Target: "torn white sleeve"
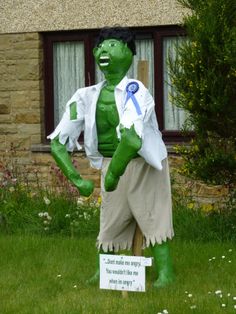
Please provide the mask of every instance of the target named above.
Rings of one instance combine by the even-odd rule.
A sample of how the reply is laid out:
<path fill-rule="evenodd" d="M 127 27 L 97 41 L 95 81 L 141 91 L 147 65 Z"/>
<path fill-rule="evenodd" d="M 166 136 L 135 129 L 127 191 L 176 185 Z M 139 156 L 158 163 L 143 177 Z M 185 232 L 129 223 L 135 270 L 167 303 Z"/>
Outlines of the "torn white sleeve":
<path fill-rule="evenodd" d="M 78 142 L 78 138 L 83 130 L 84 129 L 84 125 L 83 112 L 77 101 L 77 119 L 73 120 L 70 120 L 70 104 L 75 100 L 73 96 L 70 101 L 67 104 L 66 109 L 61 120 L 54 131 L 50 134 L 47 138 L 52 140 L 58 136 L 59 136 L 59 142 L 64 145 L 66 144 L 66 147 L 68 151 L 72 152 L 75 148 L 75 146 L 78 150 L 82 149 L 81 145 Z"/>
<path fill-rule="evenodd" d="M 123 127 L 129 129 L 133 126 L 134 126 L 135 131 L 137 135 L 141 138 L 143 137 L 143 120 L 140 118 L 139 118 L 135 120 L 132 119 L 132 121 L 128 115 L 124 115 L 121 120 L 119 125 L 118 126 L 116 130 L 117 131 L 117 135 L 120 140 L 121 136 L 120 130 L 122 126 L 123 129 Z"/>

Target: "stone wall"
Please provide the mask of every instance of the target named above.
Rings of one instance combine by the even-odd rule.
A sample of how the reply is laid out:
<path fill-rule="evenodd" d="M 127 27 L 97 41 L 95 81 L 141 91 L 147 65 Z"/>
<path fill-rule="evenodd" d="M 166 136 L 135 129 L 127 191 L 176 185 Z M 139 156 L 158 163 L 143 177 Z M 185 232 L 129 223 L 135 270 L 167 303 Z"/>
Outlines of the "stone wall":
<path fill-rule="evenodd" d="M 42 91 L 43 87 L 42 80 L 42 44 L 40 35 L 36 33 L 30 34 L 22 34 L 0 35 L 0 112 L 0 133 L 1 137 L 0 150 L 8 147 L 10 142 L 18 143 L 22 142 L 23 147 L 29 148 L 30 144 L 41 142 L 42 126 L 43 117 L 42 113 L 43 105 L 43 96 Z"/>
<path fill-rule="evenodd" d="M 11 142 L 17 149 L 17 154 L 19 158 L 19 163 L 27 165 L 31 157 L 30 146 L 34 143 L 40 143 L 42 134 L 43 109 L 42 58 L 42 42 L 39 33 L 22 34 L 0 35 L 0 126 L 0 149 L 1 153 L 10 148 Z"/>
<path fill-rule="evenodd" d="M 49 186 L 52 180 L 51 171 L 51 165 L 54 163 L 50 154 L 48 145 L 46 144 L 42 153 L 42 145 L 38 150 L 34 147 L 44 142 L 44 108 L 43 85 L 43 62 L 42 39 L 39 33 L 23 33 L 21 34 L 6 34 L 0 35 L 0 161 L 5 165 L 10 163 L 14 171 L 17 171 L 31 183 L 35 183 L 36 179 L 36 175 L 41 184 L 46 187 Z M 98 171 L 89 168 L 83 153 L 79 157 L 80 171 L 85 177 L 94 179 L 98 188 L 99 175 Z M 4 169 L 0 169 L 2 175 Z"/>
<path fill-rule="evenodd" d="M 173 154 L 169 156 L 170 169 L 171 173 L 172 185 L 173 194 L 174 194 L 180 199 L 190 208 L 196 208 L 201 207 L 205 211 L 210 211 L 216 209 L 223 208 L 228 199 L 230 191 L 228 187 L 220 185 L 209 185 L 199 180 L 195 180 L 191 178 L 181 175 L 180 169 L 183 164 L 183 159 L 179 156 Z"/>

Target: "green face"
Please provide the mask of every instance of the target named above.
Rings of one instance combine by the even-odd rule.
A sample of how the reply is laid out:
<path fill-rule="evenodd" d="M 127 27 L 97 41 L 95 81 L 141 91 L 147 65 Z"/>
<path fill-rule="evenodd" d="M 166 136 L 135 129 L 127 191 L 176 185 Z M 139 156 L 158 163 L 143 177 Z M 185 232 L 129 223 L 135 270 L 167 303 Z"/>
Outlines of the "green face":
<path fill-rule="evenodd" d="M 133 55 L 131 51 L 128 47 L 127 44 L 122 41 L 115 39 L 107 39 L 94 48 L 93 53 L 96 61 L 101 71 L 105 74 L 116 74 L 125 75 L 129 68 L 131 64 L 133 59 Z"/>

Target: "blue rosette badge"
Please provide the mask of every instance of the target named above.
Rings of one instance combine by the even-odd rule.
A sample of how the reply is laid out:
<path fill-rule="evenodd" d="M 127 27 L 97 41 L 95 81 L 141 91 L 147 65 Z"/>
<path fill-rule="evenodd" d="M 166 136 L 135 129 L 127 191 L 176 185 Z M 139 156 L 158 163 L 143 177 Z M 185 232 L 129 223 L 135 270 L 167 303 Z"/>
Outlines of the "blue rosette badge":
<path fill-rule="evenodd" d="M 127 96 L 125 104 L 126 104 L 129 99 L 131 99 L 135 107 L 136 111 L 138 115 L 142 115 L 142 113 L 140 107 L 134 94 L 139 90 L 139 84 L 137 82 L 133 81 L 128 84 L 127 84 L 126 88 Z"/>

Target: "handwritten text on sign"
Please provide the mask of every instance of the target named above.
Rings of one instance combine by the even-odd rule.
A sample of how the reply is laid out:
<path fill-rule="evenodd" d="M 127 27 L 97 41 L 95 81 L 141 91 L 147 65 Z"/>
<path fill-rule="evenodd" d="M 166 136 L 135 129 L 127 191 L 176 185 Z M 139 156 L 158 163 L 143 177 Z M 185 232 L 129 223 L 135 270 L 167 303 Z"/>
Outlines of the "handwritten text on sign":
<path fill-rule="evenodd" d="M 145 266 L 151 266 L 152 259 L 138 256 L 110 255 L 106 254 L 100 254 L 100 288 L 103 289 L 119 290 L 130 291 L 145 291 Z"/>

